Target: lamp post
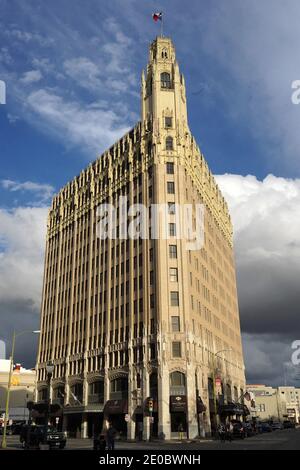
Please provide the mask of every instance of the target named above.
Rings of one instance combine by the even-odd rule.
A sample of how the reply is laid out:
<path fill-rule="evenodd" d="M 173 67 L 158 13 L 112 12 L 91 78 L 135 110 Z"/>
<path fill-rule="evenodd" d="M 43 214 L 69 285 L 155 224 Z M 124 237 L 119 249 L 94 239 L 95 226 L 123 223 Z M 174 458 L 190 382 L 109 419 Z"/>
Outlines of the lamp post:
<path fill-rule="evenodd" d="M 46 446 L 47 442 L 48 420 L 49 419 L 50 411 L 50 390 L 51 380 L 54 369 L 54 365 L 52 361 L 48 361 L 46 365 L 47 379 L 47 396 L 46 400 L 45 417 L 44 438 L 44 443 Z"/>
<path fill-rule="evenodd" d="M 220 353 L 225 352 L 232 351 L 232 349 L 222 349 L 224 350 L 220 350 L 215 353 L 213 353 L 213 373 L 212 371 L 213 379 L 213 391 L 214 409 L 215 419 L 216 431 L 217 429 L 218 420 L 217 417 L 217 404 L 216 389 L 215 382 L 216 378 L 215 375 L 215 359 Z"/>
<path fill-rule="evenodd" d="M 1 445 L 2 449 L 7 447 L 6 434 L 7 436 L 7 424 L 9 412 L 9 402 L 10 398 L 11 382 L 13 371 L 15 344 L 16 338 L 23 335 L 24 334 L 28 333 L 39 334 L 41 330 L 36 330 L 32 331 L 28 330 L 26 330 L 16 333 L 14 330 L 12 340 L 12 346 L 10 358 L 10 367 L 8 379 L 7 391 L 6 396 L 5 417 L 4 423 L 3 436 Z"/>

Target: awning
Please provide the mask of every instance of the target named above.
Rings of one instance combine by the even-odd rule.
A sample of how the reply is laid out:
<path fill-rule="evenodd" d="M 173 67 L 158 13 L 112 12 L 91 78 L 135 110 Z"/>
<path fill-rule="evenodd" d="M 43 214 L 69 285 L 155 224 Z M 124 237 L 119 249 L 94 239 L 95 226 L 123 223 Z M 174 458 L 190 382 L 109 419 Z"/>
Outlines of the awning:
<path fill-rule="evenodd" d="M 220 415 L 229 416 L 233 415 L 237 415 L 241 416 L 242 415 L 247 416 L 245 415 L 249 414 L 248 408 L 244 405 L 240 403 L 237 403 L 232 402 L 223 405 L 219 405 L 218 411 Z"/>
<path fill-rule="evenodd" d="M 103 410 L 104 414 L 108 415 L 113 414 L 127 414 L 128 412 L 128 404 L 127 400 L 123 399 L 124 400 L 109 400 L 106 402 Z"/>
<path fill-rule="evenodd" d="M 170 397 L 170 412 L 185 412 L 187 407 L 187 399 L 186 395 L 176 395 L 178 396 L 173 395 L 171 396 Z"/>

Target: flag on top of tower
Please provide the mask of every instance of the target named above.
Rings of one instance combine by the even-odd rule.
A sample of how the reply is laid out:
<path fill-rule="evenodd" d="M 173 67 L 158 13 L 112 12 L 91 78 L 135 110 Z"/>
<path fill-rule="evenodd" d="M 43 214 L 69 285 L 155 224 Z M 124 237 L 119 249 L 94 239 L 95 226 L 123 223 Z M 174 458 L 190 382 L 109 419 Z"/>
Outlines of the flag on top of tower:
<path fill-rule="evenodd" d="M 152 14 L 152 17 L 155 22 L 159 21 L 158 20 L 162 21 L 162 19 L 163 13 L 161 12 L 156 12 Z"/>

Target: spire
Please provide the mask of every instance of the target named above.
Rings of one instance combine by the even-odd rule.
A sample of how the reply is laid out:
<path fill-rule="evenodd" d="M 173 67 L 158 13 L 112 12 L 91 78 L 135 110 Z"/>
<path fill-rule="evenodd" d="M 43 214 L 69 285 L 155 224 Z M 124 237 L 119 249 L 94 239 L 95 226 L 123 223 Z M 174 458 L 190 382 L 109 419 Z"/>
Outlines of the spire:
<path fill-rule="evenodd" d="M 158 36 L 150 45 L 149 54 L 149 60 L 146 71 L 146 74 L 142 73 L 141 94 L 141 118 L 142 122 L 151 120 L 156 129 L 165 128 L 165 117 L 171 118 L 173 129 L 188 130 L 185 84 L 183 76 L 180 73 L 178 64 L 176 58 L 176 54 L 174 44 L 170 38 Z"/>

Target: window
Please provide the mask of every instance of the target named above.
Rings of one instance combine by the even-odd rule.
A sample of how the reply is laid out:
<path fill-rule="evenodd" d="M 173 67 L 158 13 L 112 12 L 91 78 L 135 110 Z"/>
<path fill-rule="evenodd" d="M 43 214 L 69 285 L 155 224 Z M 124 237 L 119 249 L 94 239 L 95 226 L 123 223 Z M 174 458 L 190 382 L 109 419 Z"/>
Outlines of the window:
<path fill-rule="evenodd" d="M 181 357 L 181 342 L 172 342 L 172 356 L 175 358 Z"/>
<path fill-rule="evenodd" d="M 172 162 L 167 162 L 166 165 L 167 174 L 174 174 L 174 163 Z"/>
<path fill-rule="evenodd" d="M 169 136 L 167 136 L 166 139 L 166 150 L 173 150 L 173 137 Z"/>
<path fill-rule="evenodd" d="M 171 306 L 179 306 L 179 292 L 177 291 L 172 291 L 171 294 Z"/>
<path fill-rule="evenodd" d="M 258 407 L 258 411 L 261 412 L 265 412 L 266 410 L 265 404 L 259 404 Z"/>
<path fill-rule="evenodd" d="M 170 273 L 169 271 L 170 277 L 170 281 L 173 282 L 178 282 L 178 272 L 177 268 L 170 268 Z"/>
<path fill-rule="evenodd" d="M 181 386 L 185 387 L 185 375 L 182 373 L 178 371 L 176 371 L 170 374 L 170 385 L 174 387 L 178 387 Z"/>
<path fill-rule="evenodd" d="M 170 74 L 166 72 L 162 72 L 164 73 L 161 73 L 161 87 L 163 88 L 170 89 L 171 87 L 171 81 Z"/>
<path fill-rule="evenodd" d="M 172 316 L 171 319 L 171 323 L 172 331 L 175 332 L 179 332 L 180 330 L 180 317 L 178 316 Z"/>
<path fill-rule="evenodd" d="M 169 223 L 169 236 L 173 237 L 174 236 L 175 238 L 176 234 L 176 224 L 174 223 Z"/>
<path fill-rule="evenodd" d="M 169 245 L 169 257 L 175 259 L 177 258 L 177 245 Z"/>
<path fill-rule="evenodd" d="M 174 194 L 175 192 L 175 183 L 173 182 L 167 182 L 167 193 L 170 194 Z"/>
<path fill-rule="evenodd" d="M 175 203 L 171 202 L 168 202 L 168 213 L 171 215 L 175 215 Z"/>
<path fill-rule="evenodd" d="M 168 128 L 172 128 L 172 117 L 165 117 L 165 127 Z"/>

